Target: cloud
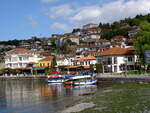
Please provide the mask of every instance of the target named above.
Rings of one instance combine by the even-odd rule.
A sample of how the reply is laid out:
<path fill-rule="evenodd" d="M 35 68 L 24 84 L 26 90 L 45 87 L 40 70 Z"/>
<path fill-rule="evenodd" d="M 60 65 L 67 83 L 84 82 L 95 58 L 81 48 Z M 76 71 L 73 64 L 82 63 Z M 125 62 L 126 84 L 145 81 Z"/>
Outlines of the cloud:
<path fill-rule="evenodd" d="M 26 16 L 29 23 L 27 24 L 33 28 L 37 26 L 38 24 L 38 22 L 37 22 L 32 14 Z"/>
<path fill-rule="evenodd" d="M 62 18 L 63 16 L 63 18 L 67 16 L 72 14 L 73 12 L 73 11 L 70 7 L 70 6 L 66 4 L 64 5 L 63 5 L 52 7 L 46 10 L 46 14 L 49 18 L 53 18 L 53 19 L 61 17 Z"/>
<path fill-rule="evenodd" d="M 55 2 L 59 0 L 41 0 L 41 2 L 46 3 Z"/>
<path fill-rule="evenodd" d="M 52 24 L 51 28 L 57 30 L 61 30 L 66 32 L 71 31 L 71 29 L 68 25 L 59 23 L 55 22 L 57 23 Z"/>
<path fill-rule="evenodd" d="M 76 11 L 76 14 L 72 17 L 70 17 L 69 21 L 70 19 L 71 23 L 75 23 L 73 22 L 78 23 L 80 23 L 78 24 L 83 23 L 84 24 L 90 22 L 95 22 L 99 21 L 99 17 L 101 16 L 101 12 L 99 7 L 95 6 L 86 6 L 88 7 L 83 7 L 78 10 L 80 11 Z"/>
<path fill-rule="evenodd" d="M 69 20 L 71 23 L 80 24 L 78 25 L 82 24 L 91 23 L 89 22 L 97 23 L 101 22 L 105 23 L 109 22 L 109 23 L 123 19 L 129 17 L 133 17 L 137 15 L 138 14 L 145 14 L 150 13 L 150 0 L 131 0 L 127 1 L 123 0 L 119 0 L 108 3 L 103 4 L 105 5 L 100 6 L 96 5 L 83 7 L 78 8 L 78 10 L 76 10 L 74 16 L 70 17 Z"/>

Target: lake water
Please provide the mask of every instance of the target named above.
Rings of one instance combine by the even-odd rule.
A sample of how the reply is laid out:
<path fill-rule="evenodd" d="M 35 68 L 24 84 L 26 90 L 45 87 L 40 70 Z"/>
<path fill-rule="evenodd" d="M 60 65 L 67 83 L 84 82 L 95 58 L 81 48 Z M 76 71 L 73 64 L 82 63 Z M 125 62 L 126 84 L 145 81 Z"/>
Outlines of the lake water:
<path fill-rule="evenodd" d="M 96 85 L 95 86 L 69 87 L 70 86 L 65 87 L 61 84 L 49 84 L 44 80 L 8 80 L 4 81 L 0 81 L 0 113 L 56 113 L 61 111 L 62 110 L 63 110 L 72 104 L 72 105 L 81 100 L 83 100 L 86 98 L 88 98 L 88 96 L 94 94 L 98 89 Z"/>

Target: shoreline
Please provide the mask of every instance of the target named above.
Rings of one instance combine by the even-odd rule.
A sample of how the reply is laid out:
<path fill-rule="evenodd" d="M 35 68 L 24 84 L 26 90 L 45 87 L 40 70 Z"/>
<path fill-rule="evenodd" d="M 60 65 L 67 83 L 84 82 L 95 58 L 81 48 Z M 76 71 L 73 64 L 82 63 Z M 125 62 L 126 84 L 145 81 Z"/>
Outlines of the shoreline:
<path fill-rule="evenodd" d="M 19 80 L 32 79 L 46 79 L 48 77 L 44 76 L 0 76 L 0 80 Z"/>
<path fill-rule="evenodd" d="M 97 77 L 98 83 L 107 83 L 105 82 L 109 83 L 113 82 L 114 83 L 141 83 L 139 84 L 144 83 L 150 83 L 150 75 L 125 75 L 127 76 L 119 75 L 112 75 L 100 76 L 98 75 Z"/>
<path fill-rule="evenodd" d="M 135 75 L 137 76 L 133 75 L 135 76 L 130 75 L 124 76 L 120 75 L 122 76 L 118 75 L 120 76 L 116 75 L 97 75 L 97 84 L 103 84 L 108 83 L 106 84 L 123 83 L 136 83 L 140 84 L 145 83 L 150 83 L 150 75 L 145 75 L 147 76 L 143 75 Z M 45 80 L 48 78 L 44 75 L 30 75 L 26 76 L 0 76 L 0 80 Z"/>

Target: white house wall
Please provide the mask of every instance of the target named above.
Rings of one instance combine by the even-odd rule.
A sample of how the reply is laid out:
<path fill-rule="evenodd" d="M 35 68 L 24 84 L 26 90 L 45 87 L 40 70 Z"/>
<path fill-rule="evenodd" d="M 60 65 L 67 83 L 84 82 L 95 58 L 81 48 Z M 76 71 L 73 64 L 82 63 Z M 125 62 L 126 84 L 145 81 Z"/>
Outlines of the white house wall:
<path fill-rule="evenodd" d="M 128 56 L 124 55 L 122 56 L 108 56 L 97 57 L 97 62 L 102 63 L 103 61 L 107 61 L 108 58 L 111 58 L 112 60 L 112 64 L 108 65 L 110 64 L 103 64 L 103 68 L 104 70 L 104 66 L 111 67 L 112 67 L 112 72 L 114 72 L 114 66 L 117 66 L 117 71 L 115 72 L 119 73 L 123 72 L 126 70 L 122 71 L 120 69 L 120 65 L 123 64 L 127 66 L 130 65 L 134 66 L 136 61 L 136 59 L 134 55 L 126 55 Z M 114 58 L 116 57 L 117 58 L 117 62 L 118 63 L 114 64 Z M 132 57 L 132 61 L 128 61 L 128 57 Z M 125 60 L 127 57 L 127 61 Z"/>

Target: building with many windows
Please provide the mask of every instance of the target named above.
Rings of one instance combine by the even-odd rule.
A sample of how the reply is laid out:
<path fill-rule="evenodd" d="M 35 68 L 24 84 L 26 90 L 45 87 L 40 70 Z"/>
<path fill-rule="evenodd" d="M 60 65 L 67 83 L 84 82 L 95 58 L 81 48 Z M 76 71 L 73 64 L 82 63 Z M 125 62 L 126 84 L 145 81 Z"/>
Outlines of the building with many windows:
<path fill-rule="evenodd" d="M 20 48 L 16 48 L 18 49 L 9 50 L 11 51 L 6 52 L 5 61 L 5 65 L 6 67 L 4 68 L 9 68 L 13 69 L 18 68 L 26 68 L 28 65 L 29 64 L 32 62 L 32 63 L 36 63 L 44 57 L 42 56 L 38 53 L 34 51 L 26 49 Z"/>
<path fill-rule="evenodd" d="M 86 56 L 88 57 L 84 57 L 78 58 L 73 60 L 75 66 L 79 65 L 82 66 L 90 66 L 92 64 L 96 64 L 96 57 L 92 56 Z"/>
<path fill-rule="evenodd" d="M 39 67 L 51 67 L 52 62 L 53 58 L 52 56 L 48 56 L 44 58 L 39 61 L 36 66 Z"/>
<path fill-rule="evenodd" d="M 106 73 L 118 73 L 125 72 L 130 70 L 134 70 L 134 68 L 136 61 L 137 58 L 136 57 L 134 54 L 134 49 L 132 48 L 112 48 L 110 49 L 105 51 L 96 56 L 97 58 L 97 62 L 102 64 L 103 66 L 103 72 Z"/>

